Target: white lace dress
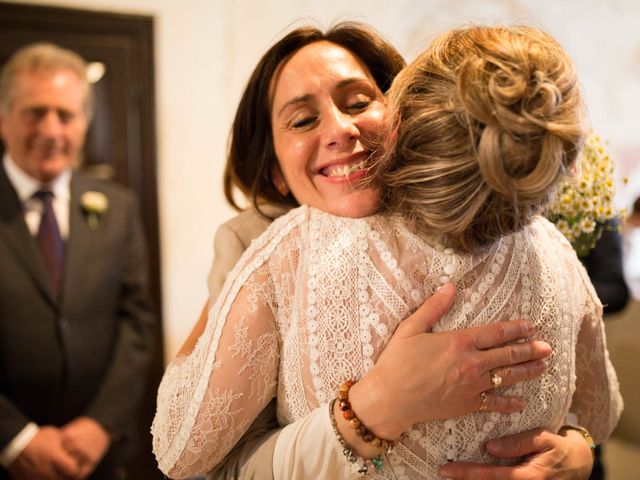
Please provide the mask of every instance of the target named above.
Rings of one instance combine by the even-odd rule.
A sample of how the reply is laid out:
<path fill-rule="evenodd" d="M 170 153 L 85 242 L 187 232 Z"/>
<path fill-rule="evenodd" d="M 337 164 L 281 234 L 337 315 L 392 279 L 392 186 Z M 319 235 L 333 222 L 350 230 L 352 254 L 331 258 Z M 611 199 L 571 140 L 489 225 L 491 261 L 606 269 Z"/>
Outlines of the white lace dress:
<path fill-rule="evenodd" d="M 401 220 L 383 215 L 353 220 L 337 217 L 303 206 L 276 220 L 268 230 L 251 245 L 232 272 L 209 316 L 209 321 L 193 352 L 170 363 L 159 389 L 157 411 L 153 426 L 154 450 L 161 470 L 171 477 L 181 478 L 212 469 L 227 453 L 273 396 L 277 396 L 278 420 L 283 426 L 302 418 L 321 405 L 328 404 L 345 378 L 360 379 L 373 365 L 400 321 L 412 313 L 448 276 L 458 289 L 454 307 L 436 328 L 447 330 L 465 328 L 505 319 L 528 319 L 536 324 L 536 338 L 548 342 L 554 350 L 547 371 L 539 378 L 503 390 L 527 398 L 527 408 L 517 414 L 476 413 L 455 419 L 419 424 L 401 437 L 376 478 L 437 478 L 437 468 L 449 459 L 478 462 L 496 462 L 481 447 L 489 439 L 540 427 L 556 432 L 570 409 L 599 442 L 610 434 L 623 408 L 615 373 L 608 359 L 601 316 L 602 308 L 585 272 L 568 243 L 549 221 L 537 217 L 529 227 L 476 254 L 458 254 L 449 249 L 433 248 L 406 228 Z"/>

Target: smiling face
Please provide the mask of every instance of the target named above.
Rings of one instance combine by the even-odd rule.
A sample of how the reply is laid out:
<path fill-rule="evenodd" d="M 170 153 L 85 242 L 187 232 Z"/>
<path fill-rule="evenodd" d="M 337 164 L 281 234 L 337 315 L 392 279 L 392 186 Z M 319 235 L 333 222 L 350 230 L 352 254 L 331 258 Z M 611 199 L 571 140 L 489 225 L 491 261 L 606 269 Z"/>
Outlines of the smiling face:
<path fill-rule="evenodd" d="M 65 169 L 75 164 L 80 158 L 88 123 L 83 108 L 86 92 L 86 87 L 74 72 L 68 69 L 21 71 L 16 76 L 12 91 L 11 100 L 7 111 L 0 112 L 0 133 L 6 148 L 14 162 L 26 173 L 44 183 L 52 181 Z"/>
<path fill-rule="evenodd" d="M 274 182 L 277 186 L 282 178 L 300 204 L 305 204 L 339 216 L 362 217 L 375 212 L 379 204 L 379 190 L 373 187 L 363 188 L 360 184 L 367 173 L 370 157 L 385 123 L 385 100 L 368 71 L 349 51 L 333 43 L 321 41 L 303 47 L 281 65 L 273 80 L 271 88 L 272 105 L 271 116 L 274 146 L 279 165 L 274 174 Z"/>

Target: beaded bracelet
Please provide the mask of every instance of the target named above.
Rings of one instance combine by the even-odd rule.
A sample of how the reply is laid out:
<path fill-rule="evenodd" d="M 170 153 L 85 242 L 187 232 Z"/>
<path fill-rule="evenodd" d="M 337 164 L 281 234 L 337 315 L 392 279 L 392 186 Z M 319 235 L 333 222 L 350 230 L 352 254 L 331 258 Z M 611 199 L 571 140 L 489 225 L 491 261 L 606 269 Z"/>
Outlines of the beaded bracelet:
<path fill-rule="evenodd" d="M 367 429 L 352 409 L 349 400 L 349 391 L 354 383 L 351 379 L 340 385 L 336 399 L 332 402 L 331 409 L 331 417 L 335 432 L 343 448 L 343 452 L 350 462 L 354 462 L 351 457 L 355 457 L 353 453 L 337 430 L 337 425 L 333 416 L 333 402 L 338 401 L 339 408 L 343 413 L 343 417 L 355 431 L 356 435 L 362 438 L 365 443 L 369 443 L 373 446 L 382 450 L 381 454 L 369 460 L 378 472 L 384 465 L 382 457 L 382 453 L 390 451 L 395 442 L 380 438 Z M 364 462 L 363 467 L 357 471 L 366 475 L 367 469 L 367 462 Z"/>
<path fill-rule="evenodd" d="M 349 380 L 340 385 L 337 396 L 337 400 L 339 403 L 339 408 L 343 413 L 343 418 L 349 421 L 350 426 L 354 429 L 356 434 L 366 443 L 371 443 L 374 447 L 379 448 L 384 452 L 393 446 L 393 442 L 378 437 L 366 428 L 366 427 L 355 414 L 351 407 L 348 396 L 350 388 L 353 386 L 354 382 Z"/>
<path fill-rule="evenodd" d="M 334 406 L 337 399 L 335 398 L 329 403 L 329 412 L 331 424 L 335 435 L 342 448 L 342 452 L 348 462 L 354 465 L 354 468 L 360 475 L 367 476 L 371 465 L 377 471 L 381 470 L 385 464 L 382 458 L 382 453 L 376 457 L 368 460 L 356 455 L 339 432 L 333 412 L 334 412 Z"/>

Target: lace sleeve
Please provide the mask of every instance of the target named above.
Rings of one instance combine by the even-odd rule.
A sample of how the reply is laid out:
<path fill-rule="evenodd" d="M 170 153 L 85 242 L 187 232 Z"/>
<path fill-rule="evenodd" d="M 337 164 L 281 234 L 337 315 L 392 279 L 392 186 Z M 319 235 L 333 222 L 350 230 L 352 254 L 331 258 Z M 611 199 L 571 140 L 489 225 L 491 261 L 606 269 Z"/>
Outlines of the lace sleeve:
<path fill-rule="evenodd" d="M 602 306 L 587 278 L 583 278 L 590 294 L 585 305 L 585 313 L 578 334 L 575 359 L 576 365 L 576 389 L 572 400 L 571 411 L 577 415 L 579 424 L 589 430 L 596 443 L 601 443 L 607 439 L 612 432 L 618 421 L 623 408 L 623 402 L 619 390 L 619 385 L 615 371 L 609 359 L 602 317 Z"/>
<path fill-rule="evenodd" d="M 153 448 L 161 471 L 172 478 L 184 478 L 209 471 L 223 459 L 276 392 L 279 356 L 278 335 L 275 320 L 276 304 L 271 272 L 268 261 L 269 257 L 277 247 L 282 250 L 282 240 L 295 226 L 295 222 L 289 221 L 272 227 L 246 251 L 236 267 L 230 274 L 218 300 L 211 310 L 206 328 L 190 356 L 176 358 L 166 370 L 158 392 L 156 415 L 152 426 Z"/>

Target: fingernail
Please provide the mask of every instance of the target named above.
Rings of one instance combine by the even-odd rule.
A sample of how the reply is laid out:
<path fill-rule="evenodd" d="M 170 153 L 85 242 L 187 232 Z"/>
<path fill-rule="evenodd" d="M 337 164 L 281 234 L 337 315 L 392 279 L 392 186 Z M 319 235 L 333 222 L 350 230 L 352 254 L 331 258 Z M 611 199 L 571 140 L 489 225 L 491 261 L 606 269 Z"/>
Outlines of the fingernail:
<path fill-rule="evenodd" d="M 552 347 L 546 342 L 542 341 L 536 341 L 533 343 L 545 353 L 549 356 L 553 351 Z"/>
<path fill-rule="evenodd" d="M 444 294 L 448 294 L 452 293 L 453 289 L 453 285 L 450 283 L 445 283 L 437 288 L 437 291 Z"/>

